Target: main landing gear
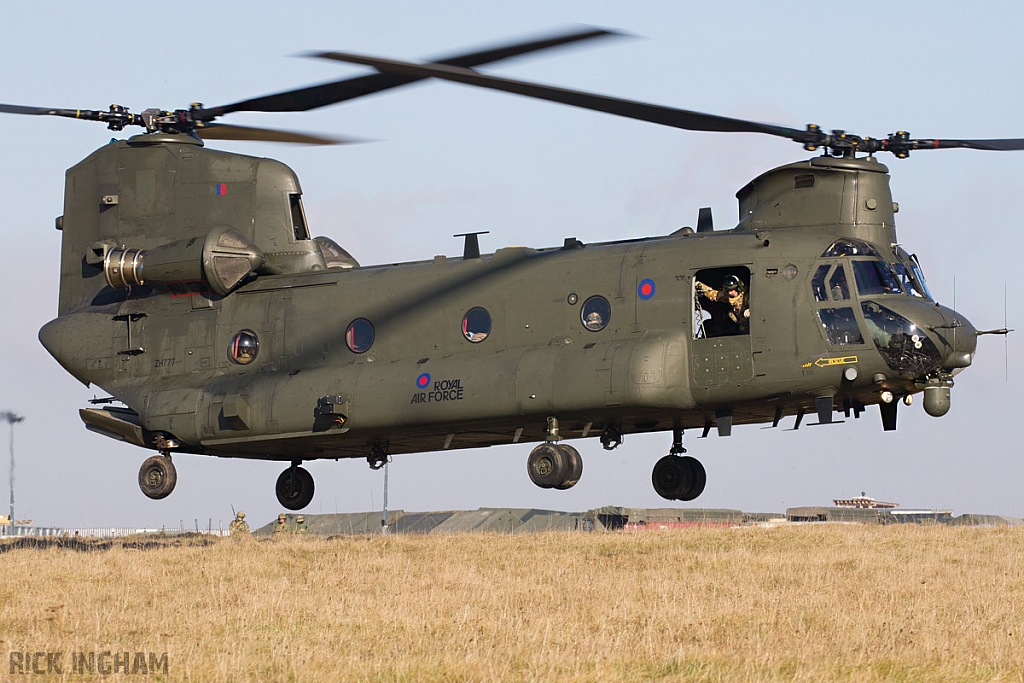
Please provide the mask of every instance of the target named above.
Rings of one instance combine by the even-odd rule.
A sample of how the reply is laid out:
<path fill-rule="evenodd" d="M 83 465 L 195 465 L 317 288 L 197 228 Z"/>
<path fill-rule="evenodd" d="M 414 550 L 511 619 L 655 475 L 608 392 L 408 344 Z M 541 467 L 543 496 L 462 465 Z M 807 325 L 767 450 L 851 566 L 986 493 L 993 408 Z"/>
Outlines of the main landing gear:
<path fill-rule="evenodd" d="M 552 488 L 562 490 L 569 489 L 579 481 L 583 470 L 583 461 L 578 451 L 568 444 L 542 443 L 533 450 L 528 458 L 527 466 L 529 475 L 534 484 L 542 488 Z"/>
<path fill-rule="evenodd" d="M 577 449 L 567 444 L 559 444 L 559 427 L 557 418 L 549 417 L 547 421 L 547 442 L 539 445 L 531 452 L 527 462 L 528 473 L 531 479 L 538 487 L 565 490 L 570 488 L 578 482 L 583 473 L 583 461 Z"/>
<path fill-rule="evenodd" d="M 312 500 L 315 490 L 314 480 L 308 471 L 299 466 L 302 461 L 294 461 L 291 466 L 280 475 L 276 483 L 276 495 L 282 506 L 290 510 L 300 510 L 306 507 Z"/>
<path fill-rule="evenodd" d="M 706 472 L 700 462 L 691 457 L 681 455 L 687 451 L 682 445 L 682 429 L 676 427 L 673 431 L 673 444 L 668 455 L 662 458 L 655 464 L 652 474 L 652 482 L 655 490 L 660 496 L 669 500 L 691 501 L 697 498 L 704 490 L 706 483 Z"/>
<path fill-rule="evenodd" d="M 155 500 L 166 498 L 174 490 L 177 479 L 176 470 L 171 459 L 171 451 L 179 447 L 181 442 L 171 436 L 164 434 L 157 434 L 154 441 L 154 447 L 161 453 L 145 460 L 140 469 L 138 476 L 138 481 L 141 491 L 148 497 Z"/>
<path fill-rule="evenodd" d="M 174 490 L 176 483 L 176 470 L 171 460 L 171 455 L 168 453 L 149 457 L 143 464 L 139 471 L 138 482 L 141 490 L 149 498 L 157 500 L 167 497 Z"/>

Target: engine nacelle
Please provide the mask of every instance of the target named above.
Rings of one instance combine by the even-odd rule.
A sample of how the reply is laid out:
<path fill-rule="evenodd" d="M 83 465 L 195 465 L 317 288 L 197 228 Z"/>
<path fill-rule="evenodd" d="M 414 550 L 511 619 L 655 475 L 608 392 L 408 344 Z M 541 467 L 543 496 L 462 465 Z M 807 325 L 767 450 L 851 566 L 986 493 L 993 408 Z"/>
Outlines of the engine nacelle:
<path fill-rule="evenodd" d="M 265 260 L 262 251 L 237 230 L 227 227 L 212 230 L 204 240 L 196 237 L 176 241 L 147 250 L 115 246 L 109 242 L 98 243 L 89 248 L 93 258 L 101 254 L 104 273 L 107 283 L 114 288 L 127 288 L 151 284 L 172 285 L 178 283 L 205 281 L 213 292 L 224 296 L 257 272 Z"/>

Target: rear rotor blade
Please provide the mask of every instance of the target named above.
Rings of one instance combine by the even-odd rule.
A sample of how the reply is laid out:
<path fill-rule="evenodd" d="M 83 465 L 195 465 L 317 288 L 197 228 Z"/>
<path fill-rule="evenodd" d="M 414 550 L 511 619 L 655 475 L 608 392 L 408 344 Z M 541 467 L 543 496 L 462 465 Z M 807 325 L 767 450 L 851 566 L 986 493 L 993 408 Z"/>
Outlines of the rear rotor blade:
<path fill-rule="evenodd" d="M 316 135 L 300 132 L 223 124 L 209 123 L 196 129 L 196 134 L 203 140 L 234 140 L 263 141 L 315 145 L 352 144 L 362 142 L 362 140 Z"/>
<path fill-rule="evenodd" d="M 930 149 L 963 148 L 993 151 L 1007 151 L 1024 150 L 1024 139 L 993 139 L 971 140 L 939 139 L 935 140 L 913 140 L 914 145 L 913 149 Z"/>
<path fill-rule="evenodd" d="M 428 76 L 385 74 L 381 73 L 338 81 L 250 99 L 217 107 L 200 109 L 196 115 L 198 119 L 208 121 L 225 114 L 240 111 L 273 112 L 305 111 L 360 97 L 422 80 Z M 434 61 L 464 67 L 481 65 L 536 51 L 600 37 L 622 35 L 610 30 L 588 28 L 537 40 L 512 44 L 469 53 L 450 56 Z M 307 55 L 327 59 L 336 59 L 334 52 L 320 52 Z"/>
<path fill-rule="evenodd" d="M 482 74 L 473 70 L 435 63 L 417 64 L 392 60 L 367 57 L 345 53 L 332 53 L 334 59 L 373 67 L 383 73 L 423 78 L 432 77 L 536 98 L 688 130 L 727 132 L 756 132 L 787 138 L 803 143 L 814 142 L 818 137 L 802 130 L 656 105 Z"/>

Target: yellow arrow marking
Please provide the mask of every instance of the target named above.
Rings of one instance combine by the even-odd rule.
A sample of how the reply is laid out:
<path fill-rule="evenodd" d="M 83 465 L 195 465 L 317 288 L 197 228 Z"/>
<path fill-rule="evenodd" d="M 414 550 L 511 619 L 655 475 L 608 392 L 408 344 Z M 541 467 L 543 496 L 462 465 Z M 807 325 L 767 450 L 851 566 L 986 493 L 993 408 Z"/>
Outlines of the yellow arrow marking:
<path fill-rule="evenodd" d="M 855 364 L 858 363 L 858 356 L 845 356 L 847 357 L 829 358 L 818 358 L 813 364 L 819 367 L 825 367 L 839 365 Z"/>

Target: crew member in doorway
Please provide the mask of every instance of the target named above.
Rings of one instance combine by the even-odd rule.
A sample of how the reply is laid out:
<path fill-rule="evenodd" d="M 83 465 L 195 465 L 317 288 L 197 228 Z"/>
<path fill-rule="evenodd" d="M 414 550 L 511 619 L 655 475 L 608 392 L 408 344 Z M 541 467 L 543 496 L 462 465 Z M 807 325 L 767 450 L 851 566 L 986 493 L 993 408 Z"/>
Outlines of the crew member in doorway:
<path fill-rule="evenodd" d="M 735 275 L 730 274 L 725 279 L 720 290 L 713 289 L 699 281 L 695 281 L 695 289 L 700 295 L 709 300 L 723 305 L 725 313 L 725 319 L 716 321 L 719 325 L 723 335 L 732 335 L 749 334 L 749 323 L 750 311 L 743 282 Z"/>

